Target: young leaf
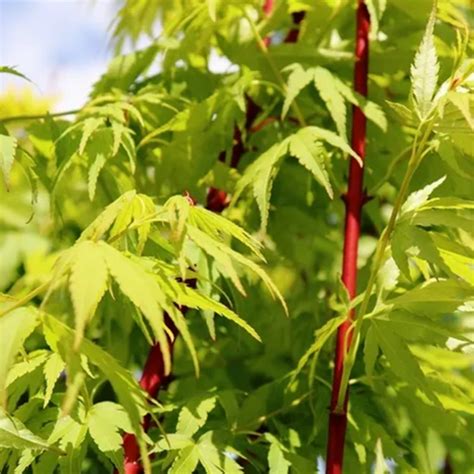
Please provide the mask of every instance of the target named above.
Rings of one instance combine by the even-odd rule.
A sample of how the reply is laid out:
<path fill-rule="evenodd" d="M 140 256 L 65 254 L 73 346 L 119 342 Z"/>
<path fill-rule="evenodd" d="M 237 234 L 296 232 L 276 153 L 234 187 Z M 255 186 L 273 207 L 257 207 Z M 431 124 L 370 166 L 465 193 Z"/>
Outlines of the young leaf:
<path fill-rule="evenodd" d="M 90 434 L 100 451 L 107 453 L 119 450 L 122 444 L 122 437 L 119 432 L 119 429 L 129 433 L 133 431 L 127 414 L 121 406 L 115 403 L 106 401 L 94 404 L 88 413 L 87 418 L 88 429 Z"/>
<path fill-rule="evenodd" d="M 432 102 L 438 79 L 439 65 L 436 51 L 434 43 L 433 31 L 436 18 L 436 12 L 437 4 L 434 2 L 432 11 L 421 42 L 415 57 L 414 62 L 411 68 L 411 79 L 414 98 L 417 108 L 417 112 L 421 120 L 425 119 L 431 110 Z"/>
<path fill-rule="evenodd" d="M 2 347 L 0 353 L 0 405 L 5 406 L 7 401 L 6 384 L 9 370 L 13 364 L 15 357 L 22 347 L 26 339 L 33 331 L 38 323 L 37 313 L 33 310 L 29 308 L 20 308 L 10 312 L 0 318 L 0 333 L 2 336 Z"/>
<path fill-rule="evenodd" d="M 56 353 L 52 353 L 46 362 L 43 368 L 44 375 L 46 383 L 46 388 L 44 397 L 43 408 L 45 408 L 49 403 L 51 399 L 53 393 L 54 387 L 61 373 L 65 368 L 65 364 L 60 355 Z"/>
<path fill-rule="evenodd" d="M 429 198 L 433 192 L 435 190 L 446 180 L 446 176 L 444 176 L 432 183 L 417 191 L 416 191 L 409 195 L 402 207 L 401 215 L 406 214 L 422 206 Z"/>
<path fill-rule="evenodd" d="M 78 348 L 84 333 L 85 327 L 93 315 L 107 288 L 108 276 L 108 270 L 100 245 L 92 241 L 81 241 L 72 250 L 73 254 L 71 258 L 71 272 L 69 280 L 69 288 L 74 309 L 76 330 L 75 348 Z"/>
<path fill-rule="evenodd" d="M 191 474 L 194 472 L 197 465 L 199 461 L 199 451 L 197 445 L 193 445 L 185 447 L 181 450 L 173 463 L 169 471 L 170 474 Z"/>

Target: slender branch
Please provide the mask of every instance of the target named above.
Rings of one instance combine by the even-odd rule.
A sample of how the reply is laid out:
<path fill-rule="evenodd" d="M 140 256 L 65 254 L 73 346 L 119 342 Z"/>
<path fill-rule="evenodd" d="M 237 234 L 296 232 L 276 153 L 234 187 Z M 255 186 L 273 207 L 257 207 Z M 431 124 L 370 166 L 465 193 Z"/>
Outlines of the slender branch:
<path fill-rule="evenodd" d="M 354 325 L 354 342 L 350 347 L 348 355 L 344 365 L 342 379 L 338 395 L 336 410 L 339 411 L 343 410 L 344 400 L 349 380 L 351 370 L 355 361 L 360 339 L 360 332 L 362 327 L 362 323 L 367 312 L 371 296 L 376 283 L 377 276 L 384 261 L 386 250 L 395 227 L 398 216 L 407 196 L 410 183 L 413 176 L 421 161 L 425 155 L 425 148 L 433 127 L 433 122 L 429 122 L 422 133 L 422 137 L 418 142 L 418 138 L 421 132 L 422 124 L 415 137 L 412 149 L 411 157 L 404 177 L 387 225 L 378 241 L 374 256 L 371 272 L 369 278 L 359 310 L 360 317 L 356 321 Z"/>
<path fill-rule="evenodd" d="M 51 113 L 28 115 L 22 115 L 7 117 L 0 119 L 0 124 L 3 124 L 18 121 L 25 121 L 41 119 L 52 117 L 59 117 L 63 116 L 72 115 L 79 113 L 82 109 L 73 109 L 73 110 Z"/>
<path fill-rule="evenodd" d="M 6 315 L 12 311 L 25 305 L 31 301 L 35 297 L 44 291 L 51 284 L 51 280 L 49 280 L 42 284 L 23 297 L 15 301 L 12 305 L 0 312 L 0 318 Z"/>

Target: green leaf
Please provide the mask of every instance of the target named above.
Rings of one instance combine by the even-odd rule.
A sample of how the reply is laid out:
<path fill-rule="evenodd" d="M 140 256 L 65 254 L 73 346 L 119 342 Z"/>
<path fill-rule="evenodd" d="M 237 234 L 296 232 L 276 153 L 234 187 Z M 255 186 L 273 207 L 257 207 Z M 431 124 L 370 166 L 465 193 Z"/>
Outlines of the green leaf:
<path fill-rule="evenodd" d="M 346 107 L 343 96 L 341 94 L 337 86 L 337 82 L 334 76 L 326 69 L 319 67 L 315 67 L 313 74 L 314 83 L 321 97 L 325 103 L 336 126 L 339 135 L 345 139 L 347 135 L 346 130 Z"/>
<path fill-rule="evenodd" d="M 325 189 L 331 199 L 333 198 L 333 193 L 326 167 L 325 161 L 326 153 L 320 142 L 314 140 L 314 135 L 306 129 L 301 129 L 300 131 L 290 137 L 289 144 L 289 152 L 298 159 L 300 163 L 312 173 L 315 178 Z"/>
<path fill-rule="evenodd" d="M 87 416 L 87 421 L 89 432 L 100 451 L 105 453 L 117 451 L 122 448 L 122 438 L 119 429 L 129 433 L 133 431 L 127 414 L 121 406 L 115 403 L 105 401 L 93 405 Z"/>
<path fill-rule="evenodd" d="M 368 377 L 372 377 L 379 351 L 379 347 L 373 327 L 370 326 L 367 332 L 366 336 L 364 340 L 364 356 L 365 370 Z"/>
<path fill-rule="evenodd" d="M 240 474 L 243 470 L 241 466 L 227 455 L 229 450 L 224 446 L 220 445 L 217 433 L 212 431 L 209 431 L 201 436 L 197 445 L 199 450 L 199 460 L 207 474 L 218 474 L 222 473 L 231 474 Z"/>
<path fill-rule="evenodd" d="M 217 13 L 217 0 L 206 0 L 209 16 L 214 23 L 216 21 Z"/>
<path fill-rule="evenodd" d="M 175 450 L 179 450 L 194 444 L 194 443 L 191 437 L 182 434 L 176 433 L 169 433 L 157 442 L 154 450 L 159 452 L 162 451 Z"/>
<path fill-rule="evenodd" d="M 20 77 L 30 82 L 32 81 L 26 76 L 17 70 L 16 67 L 6 66 L 0 66 L 0 73 L 4 73 L 17 76 L 18 77 Z"/>
<path fill-rule="evenodd" d="M 391 330 L 389 325 L 380 321 L 378 322 L 372 321 L 372 326 L 379 345 L 387 359 L 394 373 L 411 384 L 419 387 L 425 389 L 426 385 L 424 381 L 424 375 L 416 359 L 410 351 L 407 345 L 401 337 Z"/>
<path fill-rule="evenodd" d="M 300 64 L 296 64 L 291 67 L 291 72 L 289 76 L 287 85 L 285 98 L 282 110 L 282 115 L 283 119 L 286 116 L 291 105 L 295 99 L 299 94 L 303 88 L 307 86 L 312 80 L 313 76 L 313 72 L 310 70 L 304 70 Z"/>
<path fill-rule="evenodd" d="M 401 212 L 401 216 L 415 210 L 427 202 L 427 201 L 433 192 L 435 190 L 446 180 L 446 176 L 444 176 L 439 179 L 421 189 L 414 192 L 409 195 L 402 207 Z"/>
<path fill-rule="evenodd" d="M 268 458 L 269 474 L 287 474 L 291 466 L 290 462 L 286 459 L 284 451 L 283 451 L 280 443 L 274 436 L 268 435 L 267 437 L 270 441 L 270 448 L 268 454 Z"/>
<path fill-rule="evenodd" d="M 457 303 L 460 305 L 474 296 L 474 291 L 473 289 L 458 282 L 450 280 L 440 280 L 429 281 L 393 299 L 387 300 L 386 305 L 403 306 L 413 303 L 428 302 L 435 303 L 450 302 Z"/>
<path fill-rule="evenodd" d="M 43 368 L 43 371 L 46 383 L 46 388 L 44 397 L 43 408 L 47 406 L 51 399 L 53 393 L 54 387 L 61 373 L 65 368 L 65 364 L 60 355 L 56 353 L 52 353 L 46 362 Z"/>
<path fill-rule="evenodd" d="M 185 406 L 180 411 L 176 428 L 176 433 L 184 435 L 191 436 L 197 432 L 206 422 L 209 414 L 216 406 L 216 396 L 212 396 L 207 398 L 194 399 L 187 401 Z"/>
<path fill-rule="evenodd" d="M 237 184 L 235 194 L 235 198 L 240 194 L 243 189 L 249 185 L 252 185 L 254 195 L 261 214 L 261 225 L 262 229 L 266 229 L 268 221 L 269 211 L 269 203 L 273 182 L 278 171 L 278 166 L 287 151 L 288 144 L 285 139 L 284 141 L 273 146 L 257 158 L 246 170 L 244 174 Z"/>
<path fill-rule="evenodd" d="M 434 43 L 434 37 L 433 33 L 436 16 L 436 12 L 437 4 L 434 2 L 432 11 L 422 40 L 416 54 L 411 70 L 411 80 L 413 93 L 419 117 L 423 121 L 428 115 L 432 106 L 432 101 L 438 80 L 439 66 L 437 55 Z"/>
<path fill-rule="evenodd" d="M 10 175 L 14 160 L 18 143 L 16 138 L 11 136 L 0 134 L 0 167 L 2 171 L 5 186 L 9 191 L 10 183 Z"/>
<path fill-rule="evenodd" d="M 111 226 L 124 207 L 134 199 L 136 195 L 136 191 L 128 191 L 106 207 L 104 210 L 82 233 L 79 241 L 86 240 L 99 240 Z"/>
<path fill-rule="evenodd" d="M 81 124 L 82 131 L 82 135 L 78 151 L 79 155 L 82 155 L 90 138 L 100 126 L 104 124 L 104 119 L 102 118 L 91 117 L 84 120 Z"/>
<path fill-rule="evenodd" d="M 304 367 L 307 363 L 311 357 L 317 357 L 319 352 L 332 335 L 336 332 L 339 327 L 346 319 L 347 315 L 342 315 L 331 319 L 325 323 L 322 327 L 315 331 L 314 336 L 314 341 L 304 354 L 300 359 L 295 370 L 294 376 L 296 376 Z"/>
<path fill-rule="evenodd" d="M 370 28 L 370 38 L 377 41 L 377 37 L 380 27 L 380 23 L 386 8 L 387 0 L 366 0 L 367 10 L 368 8 L 371 23 Z"/>
<path fill-rule="evenodd" d="M 194 472 L 197 465 L 199 461 L 199 450 L 197 445 L 193 445 L 185 447 L 181 450 L 173 463 L 169 471 L 170 474 L 191 474 Z"/>
<path fill-rule="evenodd" d="M 28 449 L 51 450 L 61 452 L 60 450 L 51 445 L 45 440 L 33 433 L 23 425 L 20 421 L 9 415 L 0 407 L 0 447 L 10 449 L 17 449 L 21 450 Z"/>
<path fill-rule="evenodd" d="M 157 298 L 165 301 L 165 296 L 154 278 L 133 260 L 128 258 L 105 242 L 102 241 L 97 244 L 101 246 L 101 253 L 106 263 L 110 273 L 119 286 L 121 290 L 143 314 L 146 317 L 152 328 L 155 336 L 160 345 L 162 351 L 165 369 L 165 373 L 168 374 L 171 367 L 171 362 L 169 345 L 165 330 L 163 310 L 159 303 Z"/>
<path fill-rule="evenodd" d="M 128 414 L 134 433 L 137 439 L 144 468 L 146 474 L 151 474 L 151 469 L 145 443 L 142 425 L 142 413 L 147 412 L 147 403 L 145 395 L 130 372 L 122 367 L 111 355 L 85 338 L 81 345 L 81 351 L 105 376 L 109 380 L 120 403 Z M 43 328 L 48 345 L 55 351 L 60 350 L 62 356 L 70 351 L 75 337 L 73 330 L 49 314 L 43 314 Z"/>
<path fill-rule="evenodd" d="M 10 312 L 4 316 L 0 317 L 0 333 L 2 337 L 2 347 L 0 353 L 0 403 L 4 408 L 6 405 L 7 397 L 6 386 L 8 373 L 13 364 L 16 356 L 22 347 L 25 341 L 34 330 L 38 324 L 37 312 L 29 308 L 20 308 Z"/>
<path fill-rule="evenodd" d="M 88 189 L 89 198 L 92 202 L 95 196 L 97 183 L 99 175 L 105 164 L 107 160 L 104 154 L 100 153 L 96 155 L 96 156 L 94 161 L 89 169 L 88 176 Z"/>
<path fill-rule="evenodd" d="M 357 155 L 347 143 L 344 139 L 329 130 L 314 126 L 310 126 L 303 129 L 308 131 L 303 133 L 312 133 L 315 141 L 319 139 L 326 142 L 335 147 L 338 148 L 345 153 L 351 156 L 358 161 L 358 163 L 362 166 L 363 162 L 359 155 Z"/>
<path fill-rule="evenodd" d="M 75 245 L 72 250 L 72 254 L 70 264 L 71 271 L 69 279 L 69 289 L 74 309 L 75 315 L 76 336 L 74 346 L 77 349 L 83 336 L 86 325 L 92 317 L 107 288 L 108 278 L 108 269 L 100 245 L 92 241 L 85 240 Z"/>
<path fill-rule="evenodd" d="M 194 290 L 185 285 L 178 285 L 180 289 L 176 296 L 178 304 L 181 306 L 203 310 L 210 310 L 230 320 L 244 329 L 257 340 L 261 343 L 261 339 L 258 334 L 246 321 L 241 318 L 233 311 L 221 303 Z"/>
<path fill-rule="evenodd" d="M 215 258 L 218 263 L 222 265 L 225 274 L 228 272 L 229 276 L 239 291 L 245 295 L 239 279 L 232 264 L 233 261 L 249 269 L 257 275 L 263 282 L 273 297 L 278 299 L 282 305 L 284 310 L 288 314 L 287 305 L 279 290 L 264 270 L 258 265 L 250 259 L 228 247 L 210 238 L 203 232 L 193 227 L 188 227 L 188 234 L 191 239 L 208 254 Z"/>
<path fill-rule="evenodd" d="M 390 473 L 392 472 L 390 468 L 388 466 L 386 462 L 385 457 L 383 453 L 382 442 L 380 438 L 379 438 L 376 443 L 376 456 L 373 474 L 383 474 Z"/>

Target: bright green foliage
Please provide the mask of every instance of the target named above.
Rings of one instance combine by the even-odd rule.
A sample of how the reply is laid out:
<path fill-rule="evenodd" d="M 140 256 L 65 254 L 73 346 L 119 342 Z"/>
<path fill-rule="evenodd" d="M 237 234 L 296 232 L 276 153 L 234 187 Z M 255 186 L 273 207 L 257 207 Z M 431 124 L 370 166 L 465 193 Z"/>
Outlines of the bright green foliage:
<path fill-rule="evenodd" d="M 123 466 L 122 434 L 135 433 L 145 472 L 311 474 L 324 458 L 335 332 L 352 308 L 357 315 L 354 340 L 346 365 L 345 382 L 351 387 L 345 460 L 348 473 L 388 472 L 392 459 L 398 472 L 440 473 L 448 456 L 455 473 L 472 473 L 473 401 L 474 229 L 474 112 L 472 40 L 467 34 L 472 17 L 467 0 L 449 1 L 367 0 L 371 22 L 368 100 L 353 92 L 354 2 L 277 0 L 271 16 L 263 16 L 261 1 L 124 0 L 112 29 L 117 56 L 92 88 L 90 99 L 75 116 L 6 121 L 0 125 L 0 165 L 5 186 L 0 186 L 0 427 L 0 472 L 50 472 L 99 474 Z M 359 254 L 358 297 L 350 302 L 340 279 L 348 157 L 361 161 L 349 144 L 352 106 L 360 107 L 368 120 L 364 184 L 371 199 L 364 205 Z M 166 373 L 173 375 L 157 400 L 150 400 L 137 382 L 151 345 L 159 341 Z M 210 187 L 226 191 L 230 204 L 219 214 L 205 208 Z M 281 41 L 293 26 L 290 13 L 305 11 L 297 44 Z M 149 37 L 146 48 L 121 55 L 123 44 Z M 145 434 L 143 416 L 150 415 L 153 425 Z M 6 65 L 0 73 L 22 75 Z"/>

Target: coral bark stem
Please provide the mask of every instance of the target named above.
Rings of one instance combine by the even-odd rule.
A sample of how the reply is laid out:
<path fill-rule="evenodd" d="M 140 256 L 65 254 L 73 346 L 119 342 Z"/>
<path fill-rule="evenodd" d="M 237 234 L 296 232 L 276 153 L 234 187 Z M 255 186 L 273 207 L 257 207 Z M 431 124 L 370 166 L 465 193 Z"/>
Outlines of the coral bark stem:
<path fill-rule="evenodd" d="M 343 410 L 336 409 L 343 371 L 344 361 L 352 339 L 351 326 L 355 313 L 351 310 L 346 320 L 338 329 L 335 353 L 335 358 L 329 421 L 329 428 L 327 448 L 326 469 L 327 474 L 342 474 L 345 438 L 347 423 L 348 392 L 346 392 Z M 364 169 L 352 158 L 349 165 L 348 190 L 345 198 L 346 208 L 344 242 L 342 273 L 342 279 L 351 299 L 356 296 L 357 286 L 357 264 L 358 248 L 361 225 L 361 213 L 365 198 L 363 186 L 363 179 Z M 363 0 L 358 0 L 358 6 L 356 14 L 356 45 L 355 52 L 356 60 L 354 74 L 354 90 L 363 96 L 367 96 L 370 18 L 367 8 Z M 366 135 L 366 119 L 359 107 L 354 107 L 352 121 L 352 148 L 363 160 L 365 157 Z"/>

